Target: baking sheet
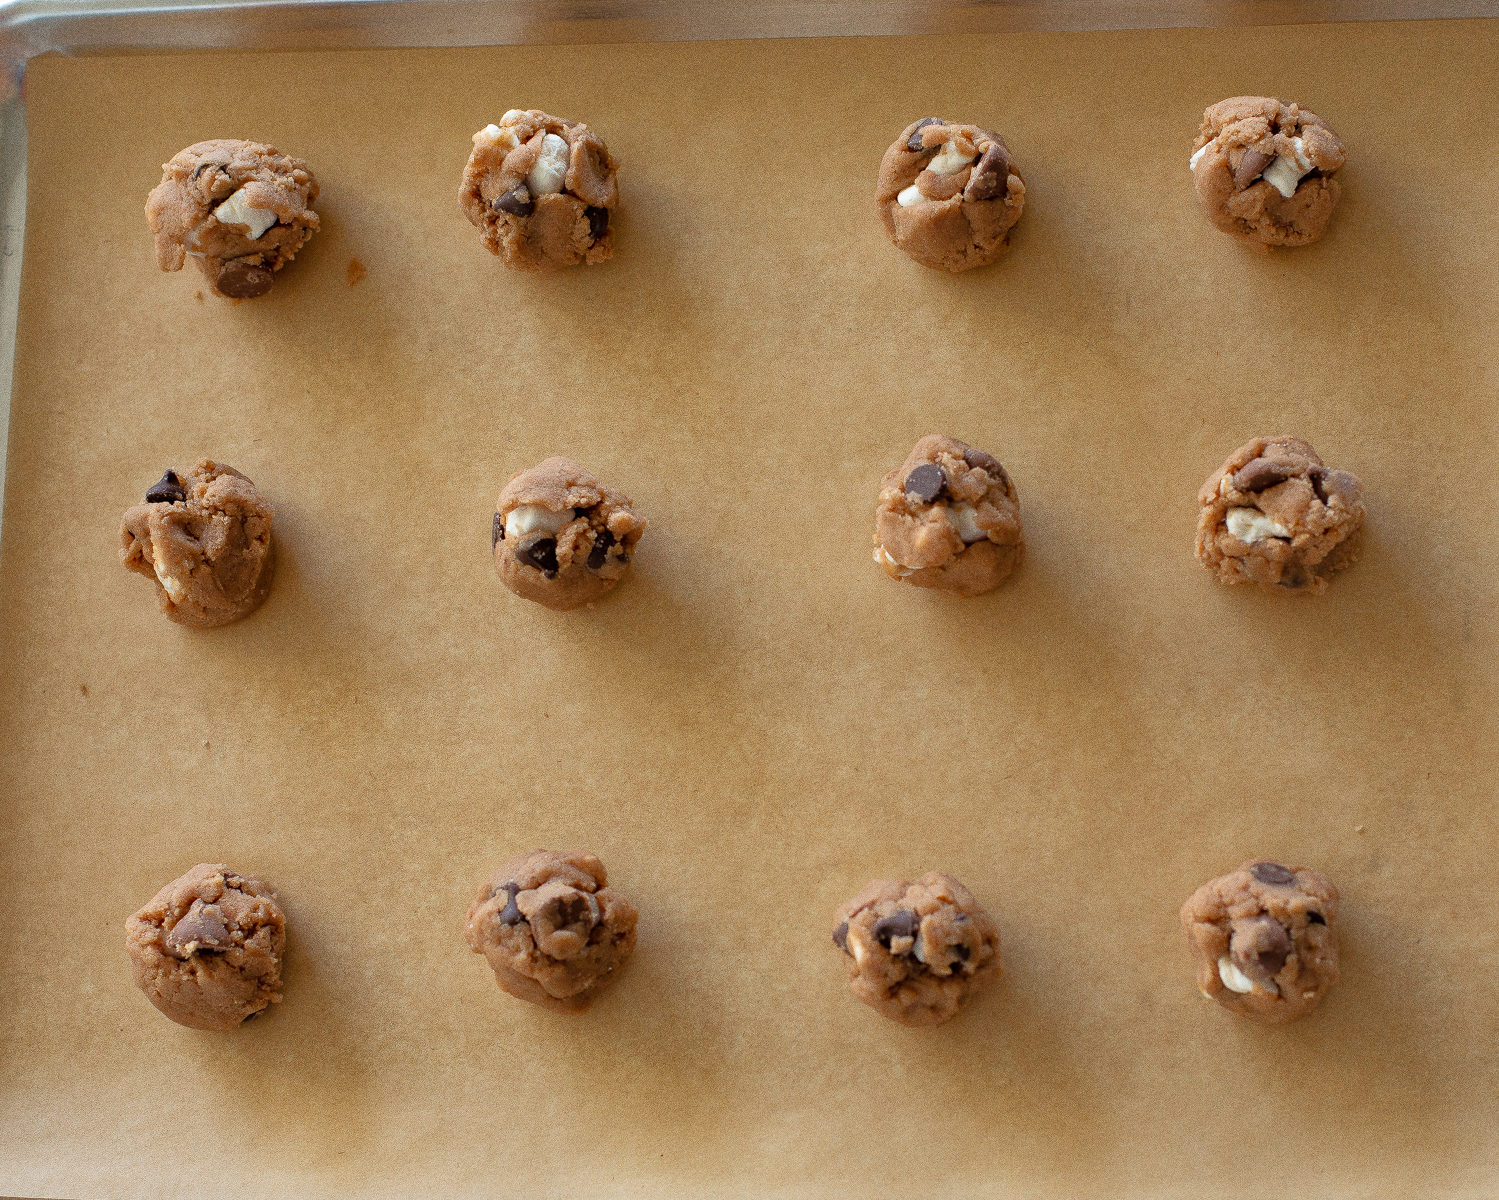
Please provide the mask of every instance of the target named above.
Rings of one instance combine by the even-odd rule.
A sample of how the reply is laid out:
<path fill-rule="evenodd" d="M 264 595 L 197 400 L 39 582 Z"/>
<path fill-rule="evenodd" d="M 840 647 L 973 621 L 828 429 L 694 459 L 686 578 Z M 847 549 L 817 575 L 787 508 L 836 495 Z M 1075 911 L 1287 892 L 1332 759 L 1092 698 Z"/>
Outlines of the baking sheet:
<path fill-rule="evenodd" d="M 1 895 L 0 1191 L 33 1196 L 186 1196 L 231 1181 L 275 1195 L 753 1195 L 1204 1196 L 1307 1185 L 1326 1195 L 1484 1195 L 1496 1169 L 1493 566 L 1496 224 L 1495 25 L 1463 22 L 1114 34 L 37 60 L 29 70 L 29 219 L 0 574 Z M 1191 559 L 1195 488 L 1228 451 L 1257 432 L 1294 432 L 1364 479 L 1371 516 L 1362 561 L 1320 599 L 1296 602 L 1218 586 Z M 256 136 L 310 160 L 322 184 L 323 228 L 264 302 L 228 306 L 155 267 L 140 205 L 171 152 L 206 136 Z M 1250 1028 L 1198 997 L 1174 912 L 1197 883 L 1258 853 L 1318 866 L 1343 889 L 1344 980 L 1315 1017 L 1290 1029 Z M 453 199 L 472 131 L 516 103 L 588 120 L 625 164 L 616 262 L 544 280 L 510 274 L 483 252 Z M 480 877 L 517 849 L 590 846 L 643 912 L 636 960 L 586 1017 L 568 1020 L 505 998 L 462 940 L 463 911 Z M 171 1026 L 129 984 L 121 923 L 164 882 L 204 858 L 274 881 L 292 921 L 284 1005 L 227 1039 Z M 208 635 L 173 627 L 115 558 L 117 516 L 163 468 L 203 453 L 237 465 L 277 504 L 278 580 L 259 615 Z M 903 1030 L 852 1000 L 828 937 L 831 911 L 868 878 L 935 868 L 964 878 L 1001 923 L 1007 975 L 944 1030 Z M 1273 256 L 1234 245 L 1197 213 L 1184 161 L 1203 105 L 1246 89 L 1293 96 L 1329 119 L 1352 149 L 1340 211 L 1317 247 Z M 877 480 L 920 435 L 940 429 L 999 454 L 1019 486 L 1030 552 L 1016 578 L 992 596 L 964 603 L 894 585 L 868 559 Z M 907 120 L 931 111 L 999 128 L 1027 176 L 1028 206 L 1005 262 L 957 279 L 926 272 L 886 245 L 869 196 L 880 153 Z M 553 615 L 506 594 L 488 565 L 489 512 L 507 475 L 551 453 L 569 453 L 630 494 L 652 521 L 630 581 L 594 610 Z"/>

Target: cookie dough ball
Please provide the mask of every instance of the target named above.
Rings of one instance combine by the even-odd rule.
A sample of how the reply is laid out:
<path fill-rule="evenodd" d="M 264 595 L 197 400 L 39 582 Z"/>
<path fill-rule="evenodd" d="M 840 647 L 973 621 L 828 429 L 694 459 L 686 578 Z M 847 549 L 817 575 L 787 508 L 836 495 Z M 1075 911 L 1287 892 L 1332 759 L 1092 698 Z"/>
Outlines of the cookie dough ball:
<path fill-rule="evenodd" d="M 572 459 L 557 456 L 511 478 L 498 497 L 492 527 L 492 546 L 497 574 L 513 593 L 558 611 L 566 611 L 602 598 L 623 578 L 647 522 L 634 511 L 629 497 L 603 484 Z"/>
<path fill-rule="evenodd" d="M 1183 905 L 1180 915 L 1197 968 L 1198 986 L 1204 996 L 1243 1016 L 1269 1023 L 1285 1023 L 1310 1013 L 1339 977 L 1336 926 L 1338 892 L 1331 882 L 1315 871 L 1261 859 L 1246 863 L 1237 870 L 1203 884 Z"/>
<path fill-rule="evenodd" d="M 273 890 L 264 882 L 238 875 L 222 864 L 203 863 L 163 888 L 152 900 L 126 921 L 127 947 L 136 984 L 162 1013 L 181 1025 L 204 1030 L 230 1030 L 282 999 L 280 972 L 285 939 L 285 918 Z"/>
<path fill-rule="evenodd" d="M 1270 246 L 1300 246 L 1316 241 L 1324 232 L 1341 190 L 1335 176 L 1347 160 L 1344 146 L 1332 129 L 1314 114 L 1274 98 L 1242 96 L 1224 100 L 1206 109 L 1189 163 L 1200 203 L 1217 228 L 1244 239 Z"/>
<path fill-rule="evenodd" d="M 1026 187 L 1000 135 L 973 125 L 951 123 L 939 118 L 924 118 L 907 127 L 882 158 L 875 199 L 887 233 L 893 243 L 922 265 L 955 273 L 992 262 L 1006 248 L 1010 228 L 1020 219 Z"/>
<path fill-rule="evenodd" d="M 1198 495 L 1200 508 L 1196 539 L 1196 557 L 1224 583 L 1255 582 L 1269 592 L 1324 593 L 1331 573 L 1350 565 L 1358 555 L 1355 536 L 1364 519 L 1361 481 L 1350 472 L 1328 469 L 1307 442 L 1294 437 L 1256 438 L 1238 449 L 1205 482 Z"/>
<path fill-rule="evenodd" d="M 144 502 L 126 510 L 121 523 L 121 561 L 125 566 L 154 580 L 161 610 L 177 623 L 202 628 L 224 625 L 247 615 L 261 604 L 269 590 L 272 575 L 271 530 L 274 511 L 247 477 L 230 467 L 204 459 L 183 476 L 170 469 L 146 493 Z"/>
<path fill-rule="evenodd" d="M 235 299 L 258 297 L 272 290 L 275 275 L 320 226 L 312 206 L 320 190 L 304 161 L 284 155 L 271 146 L 242 140 L 222 139 L 198 143 L 178 153 L 163 168 L 163 180 L 148 196 L 145 213 L 155 238 L 157 262 L 162 271 L 179 271 L 188 255 L 194 258 L 216 294 Z"/>
<path fill-rule="evenodd" d="M 468 911 L 465 936 L 473 952 L 486 956 L 500 988 L 510 995 L 558 1012 L 581 1012 L 589 1006 L 599 990 L 617 975 L 635 948 L 638 913 L 630 901 L 609 887 L 603 862 L 583 849 L 560 852 L 536 850 L 511 858 L 482 884 Z"/>
<path fill-rule="evenodd" d="M 1002 465 L 991 455 L 950 437 L 930 434 L 918 441 L 901 466 L 883 478 L 876 514 L 874 559 L 893 578 L 970 597 L 993 589 L 1011 574 L 1023 551 L 1024 545 L 1016 488 Z"/>
<path fill-rule="evenodd" d="M 616 176 L 618 165 L 601 139 L 584 124 L 560 119 L 539 110 L 509 110 L 497 125 L 489 124 L 473 136 L 474 145 L 459 189 L 459 202 L 469 221 L 478 227 L 485 246 L 509 267 L 536 272 L 555 270 L 582 262 L 599 263 L 613 257 L 615 236 L 611 218 L 619 200 Z"/>
<path fill-rule="evenodd" d="M 943 872 L 929 872 L 914 882 L 874 879 L 836 913 L 833 942 L 843 954 L 851 989 L 859 999 L 895 1021 L 910 1026 L 941 1025 L 955 1016 L 963 1000 L 1001 976 L 1000 937 L 996 924 L 963 885 Z"/>

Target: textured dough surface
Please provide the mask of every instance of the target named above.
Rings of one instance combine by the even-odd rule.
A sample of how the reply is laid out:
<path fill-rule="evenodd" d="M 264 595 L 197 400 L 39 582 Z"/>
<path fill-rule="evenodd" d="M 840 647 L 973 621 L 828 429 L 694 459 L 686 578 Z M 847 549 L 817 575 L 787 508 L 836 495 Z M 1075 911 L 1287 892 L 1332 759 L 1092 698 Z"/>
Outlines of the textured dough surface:
<path fill-rule="evenodd" d="M 1327 591 L 1329 575 L 1352 564 L 1357 557 L 1357 535 L 1365 516 L 1360 480 L 1350 472 L 1328 469 L 1307 441 L 1287 436 L 1257 438 L 1236 449 L 1200 488 L 1196 549 L 1197 559 L 1224 583 L 1255 582 L 1268 592 L 1318 594 Z"/>
<path fill-rule="evenodd" d="M 497 573 L 511 592 L 560 612 L 602 599 L 624 577 L 647 522 L 633 510 L 629 497 L 602 483 L 575 461 L 558 455 L 512 477 L 499 494 L 492 529 L 492 549 Z M 506 534 L 513 514 L 522 509 L 554 514 L 549 523 L 559 528 L 536 528 L 523 535 Z"/>
<path fill-rule="evenodd" d="M 1317 115 L 1271 97 L 1240 96 L 1226 99 L 1205 110 L 1190 165 L 1199 202 L 1216 227 L 1240 238 L 1269 246 L 1301 246 L 1317 240 L 1324 232 L 1340 194 L 1340 184 L 1334 177 L 1346 161 L 1346 150 L 1335 132 Z M 1287 182 L 1296 177 L 1293 194 L 1286 197 L 1271 181 L 1275 171 L 1288 171 Z"/>
<path fill-rule="evenodd" d="M 249 479 L 232 468 L 204 458 L 182 476 L 170 469 L 147 494 L 180 497 L 146 501 L 127 510 L 122 517 L 120 558 L 124 566 L 153 580 L 161 610 L 177 623 L 202 628 L 224 625 L 247 615 L 261 604 L 269 590 L 273 570 L 271 535 L 274 512 Z"/>
<path fill-rule="evenodd" d="M 466 216 L 479 230 L 483 244 L 509 267 L 538 273 L 612 258 L 615 241 L 613 214 L 618 205 L 617 163 L 602 140 L 584 124 L 555 117 L 540 110 L 512 110 L 473 136 L 473 148 L 464 171 L 457 199 Z M 535 171 L 546 155 L 549 135 L 566 145 L 556 171 Z"/>
<path fill-rule="evenodd" d="M 605 867 L 597 857 L 582 849 L 561 852 L 536 850 L 510 858 L 481 885 L 467 915 L 465 937 L 473 952 L 486 956 L 501 989 L 511 995 L 555 1011 L 580 1013 L 589 1006 L 600 988 L 616 976 L 635 948 L 638 913 L 630 901 L 608 886 Z"/>
<path fill-rule="evenodd" d="M 1019 220 L 1025 201 L 1025 184 L 1000 135 L 973 125 L 951 123 L 939 118 L 924 118 L 908 126 L 882 157 L 876 192 L 876 205 L 890 240 L 914 260 L 931 268 L 956 273 L 994 261 L 1007 247 L 1010 228 Z"/>
<path fill-rule="evenodd" d="M 176 154 L 163 168 L 162 182 L 149 194 L 145 212 L 154 236 L 158 264 L 163 271 L 179 271 L 189 255 L 195 259 L 216 294 L 235 299 L 255 297 L 271 290 L 275 272 L 281 269 L 320 226 L 312 207 L 320 188 L 304 161 L 284 155 L 272 146 L 242 140 L 222 139 L 197 143 Z M 275 222 L 258 235 L 250 225 L 234 220 L 235 213 L 218 214 L 219 206 L 237 194 L 247 207 L 273 217 Z"/>
<path fill-rule="evenodd" d="M 1203 885 L 1183 905 L 1180 916 L 1196 966 L 1198 986 L 1204 996 L 1241 1015 L 1267 1023 L 1285 1023 L 1311 1012 L 1339 977 L 1336 926 L 1338 892 L 1331 882 L 1312 869 L 1257 859 Z"/>
<path fill-rule="evenodd" d="M 179 1024 L 203 1030 L 230 1030 L 282 999 L 280 973 L 285 940 L 285 919 L 273 890 L 265 882 L 238 875 L 223 864 L 199 864 L 169 884 L 126 922 L 126 941 L 135 983 L 161 1012 Z"/>
<path fill-rule="evenodd" d="M 994 922 L 964 885 L 942 872 L 929 872 L 914 882 L 874 879 L 836 913 L 833 941 L 843 955 L 851 989 L 858 998 L 894 1021 L 911 1026 L 941 1025 L 955 1016 L 963 999 L 995 981 L 1002 973 L 999 931 Z"/>
<path fill-rule="evenodd" d="M 950 591 L 963 596 L 977 595 L 997 587 L 1011 573 L 1023 553 L 1024 543 L 1016 488 L 997 458 L 951 437 L 930 434 L 917 442 L 902 464 L 883 478 L 876 513 L 873 558 L 891 577 L 917 586 Z"/>

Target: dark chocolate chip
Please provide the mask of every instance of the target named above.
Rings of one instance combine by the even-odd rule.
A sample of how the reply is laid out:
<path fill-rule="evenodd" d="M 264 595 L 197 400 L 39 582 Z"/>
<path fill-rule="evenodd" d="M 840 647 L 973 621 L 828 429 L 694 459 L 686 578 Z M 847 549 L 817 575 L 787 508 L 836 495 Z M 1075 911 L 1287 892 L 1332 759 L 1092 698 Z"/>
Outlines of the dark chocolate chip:
<path fill-rule="evenodd" d="M 1293 591 L 1298 591 L 1310 585 L 1314 577 L 1313 573 L 1300 564 L 1288 564 L 1283 568 L 1281 578 L 1277 585 L 1284 590 Z"/>
<path fill-rule="evenodd" d="M 1260 176 L 1273 160 L 1274 156 L 1253 150 L 1247 150 L 1234 174 L 1234 183 L 1237 189 L 1244 189 Z"/>
<path fill-rule="evenodd" d="M 1325 486 L 1328 471 L 1325 466 L 1313 466 L 1309 472 L 1309 478 L 1318 500 L 1326 505 L 1328 496 Z"/>
<path fill-rule="evenodd" d="M 555 537 L 541 534 L 522 541 L 516 552 L 516 559 L 541 571 L 550 578 L 555 576 L 559 569 L 559 565 L 556 551 L 557 545 Z"/>
<path fill-rule="evenodd" d="M 977 200 L 987 200 L 1006 193 L 1009 170 L 1009 160 L 1004 150 L 996 143 L 985 150 L 975 167 L 967 191 L 968 196 Z"/>
<path fill-rule="evenodd" d="M 969 960 L 970 956 L 970 948 L 965 944 L 959 944 L 953 945 L 952 949 L 959 959 L 965 962 Z"/>
<path fill-rule="evenodd" d="M 917 123 L 915 128 L 907 140 L 906 145 L 908 150 L 919 152 L 928 149 L 922 145 L 921 130 L 930 125 L 945 125 L 945 121 L 938 118 L 924 118 Z M 935 146 L 930 149 L 935 150 Z"/>
<path fill-rule="evenodd" d="M 176 922 L 165 938 L 168 948 L 180 955 L 187 956 L 191 950 L 220 952 L 232 948 L 233 943 L 226 925 L 216 911 L 208 911 L 201 899 L 196 899 L 186 914 Z"/>
<path fill-rule="evenodd" d="M 271 271 L 241 259 L 226 262 L 215 283 L 216 290 L 224 296 L 237 299 L 254 298 L 268 293 L 272 288 L 274 280 Z"/>
<path fill-rule="evenodd" d="M 259 1017 L 263 1010 L 257 1010 L 248 1014 L 242 1019 L 241 1024 L 242 1025 Z"/>
<path fill-rule="evenodd" d="M 1233 478 L 1233 485 L 1237 490 L 1245 492 L 1260 492 L 1296 474 L 1296 467 L 1287 463 L 1261 457 L 1253 460 L 1237 471 Z"/>
<path fill-rule="evenodd" d="M 175 472 L 168 468 L 160 480 L 149 488 L 145 494 L 145 503 L 172 503 L 182 501 L 186 498 L 185 490 Z"/>
<path fill-rule="evenodd" d="M 1311 909 L 1307 914 L 1307 919 L 1309 924 L 1327 925 L 1326 918 L 1319 912 Z"/>
<path fill-rule="evenodd" d="M 507 896 L 507 903 L 505 907 L 498 915 L 497 919 L 502 925 L 511 926 L 524 922 L 525 918 L 516 905 L 516 896 L 520 890 L 519 885 L 513 882 L 508 882 L 500 886 Z"/>
<path fill-rule="evenodd" d="M 520 217 L 528 217 L 534 212 L 535 204 L 526 185 L 520 184 L 492 202 L 495 210 Z"/>
<path fill-rule="evenodd" d="M 503 540 L 505 520 L 501 513 L 497 512 L 493 515 L 492 532 L 492 549 L 496 546 L 499 540 Z"/>
<path fill-rule="evenodd" d="M 832 941 L 839 950 L 847 953 L 847 938 L 849 927 L 847 921 L 843 921 L 834 931 L 832 937 Z"/>
<path fill-rule="evenodd" d="M 893 939 L 903 937 L 914 937 L 920 928 L 920 919 L 913 911 L 906 909 L 899 909 L 894 913 L 876 922 L 873 929 L 874 935 L 883 947 L 889 950 Z"/>
<path fill-rule="evenodd" d="M 610 222 L 610 214 L 607 208 L 592 206 L 587 206 L 584 215 L 588 218 L 590 226 L 590 236 L 592 240 L 597 241 L 607 233 Z"/>
<path fill-rule="evenodd" d="M 556 923 L 560 928 L 579 923 L 585 923 L 591 926 L 593 922 L 588 904 L 581 896 L 568 897 L 557 900 L 557 916 Z"/>
<path fill-rule="evenodd" d="M 1272 862 L 1258 862 L 1249 868 L 1250 874 L 1258 881 L 1266 885 L 1279 886 L 1285 886 L 1294 882 L 1294 872 L 1280 864 Z"/>
<path fill-rule="evenodd" d="M 607 558 L 608 552 L 615 541 L 614 535 L 606 528 L 596 532 L 593 545 L 587 560 L 587 567 L 591 570 L 597 570 L 603 566 Z"/>
<path fill-rule="evenodd" d="M 946 479 L 942 468 L 934 464 L 928 463 L 917 467 L 907 476 L 903 485 L 905 493 L 923 503 L 931 503 L 941 495 L 946 486 Z"/>
<path fill-rule="evenodd" d="M 1268 985 L 1284 966 L 1293 948 L 1291 940 L 1284 927 L 1272 916 L 1266 914 L 1253 918 L 1240 919 L 1234 922 L 1230 940 L 1230 955 L 1233 962 L 1248 978 L 1263 985 Z"/>

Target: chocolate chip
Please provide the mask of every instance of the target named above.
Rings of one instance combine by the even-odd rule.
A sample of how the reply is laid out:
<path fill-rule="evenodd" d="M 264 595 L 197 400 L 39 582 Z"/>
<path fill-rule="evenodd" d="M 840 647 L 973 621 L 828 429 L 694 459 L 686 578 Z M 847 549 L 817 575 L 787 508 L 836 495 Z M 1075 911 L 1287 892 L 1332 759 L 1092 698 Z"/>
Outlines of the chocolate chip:
<path fill-rule="evenodd" d="M 918 122 L 906 143 L 908 150 L 920 152 L 927 148 L 922 145 L 921 130 L 930 125 L 945 125 L 945 121 L 938 118 L 924 118 Z M 935 146 L 930 149 L 935 150 Z"/>
<path fill-rule="evenodd" d="M 968 196 L 977 200 L 991 199 L 1006 192 L 1009 169 L 1009 161 L 1004 149 L 996 143 L 985 150 L 974 169 L 967 191 Z"/>
<path fill-rule="evenodd" d="M 1328 496 L 1325 486 L 1328 470 L 1323 466 L 1313 466 L 1309 472 L 1309 478 L 1318 500 L 1326 505 Z"/>
<path fill-rule="evenodd" d="M 1253 150 L 1247 150 L 1239 166 L 1234 172 L 1234 183 L 1237 188 L 1242 190 L 1251 184 L 1273 160 L 1274 156 Z"/>
<path fill-rule="evenodd" d="M 920 919 L 913 911 L 906 909 L 899 909 L 894 913 L 876 922 L 873 929 L 876 938 L 888 951 L 894 938 L 914 937 L 920 928 Z"/>
<path fill-rule="evenodd" d="M 832 941 L 839 950 L 847 953 L 847 939 L 849 927 L 847 921 L 843 921 L 834 931 L 832 937 Z"/>
<path fill-rule="evenodd" d="M 1267 986 L 1284 966 L 1292 950 L 1292 942 L 1284 927 L 1272 916 L 1267 914 L 1252 918 L 1241 919 L 1234 922 L 1230 940 L 1230 955 L 1233 962 L 1249 979 Z"/>
<path fill-rule="evenodd" d="M 516 551 L 516 559 L 541 571 L 549 578 L 555 577 L 559 569 L 556 549 L 557 545 L 555 537 L 541 534 L 524 539 Z"/>
<path fill-rule="evenodd" d="M 520 217 L 528 217 L 534 212 L 535 204 L 526 185 L 520 184 L 492 202 L 495 210 Z"/>
<path fill-rule="evenodd" d="M 927 463 L 917 467 L 907 476 L 903 485 L 905 493 L 923 503 L 931 503 L 941 495 L 946 486 L 946 479 L 942 468 L 934 464 Z"/>
<path fill-rule="evenodd" d="M 271 290 L 274 281 L 272 271 L 240 259 L 226 262 L 214 285 L 218 292 L 226 297 L 238 299 L 253 298 L 266 294 Z"/>
<path fill-rule="evenodd" d="M 570 897 L 557 900 L 557 917 L 555 924 L 560 928 L 580 923 L 593 924 L 589 906 L 581 896 Z"/>
<path fill-rule="evenodd" d="M 1327 925 L 1326 918 L 1319 912 L 1311 909 L 1307 914 L 1307 919 L 1309 924 Z"/>
<path fill-rule="evenodd" d="M 168 948 L 177 954 L 186 957 L 195 951 L 222 951 L 232 948 L 233 943 L 228 930 L 216 906 L 212 909 L 207 908 L 201 899 L 196 899 L 186 914 L 176 922 L 165 938 Z"/>
<path fill-rule="evenodd" d="M 1313 573 L 1300 564 L 1288 564 L 1283 568 L 1281 578 L 1276 586 L 1289 591 L 1298 591 L 1309 586 L 1314 578 Z"/>
<path fill-rule="evenodd" d="M 492 532 L 492 549 L 496 546 L 499 540 L 503 540 L 505 520 L 501 513 L 497 512 L 493 515 Z"/>
<path fill-rule="evenodd" d="M 516 905 L 516 896 L 520 889 L 517 883 L 508 882 L 500 886 L 507 896 L 507 903 L 505 907 L 498 915 L 497 919 L 502 925 L 511 926 L 524 922 L 525 918 Z"/>
<path fill-rule="evenodd" d="M 1259 492 L 1296 474 L 1297 467 L 1287 463 L 1261 457 L 1253 460 L 1237 471 L 1233 477 L 1233 485 L 1237 490 L 1245 492 Z"/>
<path fill-rule="evenodd" d="M 1285 886 L 1294 882 L 1294 872 L 1280 864 L 1272 862 L 1258 862 L 1249 868 L 1250 874 L 1258 881 L 1266 885 L 1279 886 Z"/>
<path fill-rule="evenodd" d="M 173 503 L 186 500 L 185 490 L 174 471 L 168 468 L 160 480 L 149 488 L 145 494 L 145 503 Z"/>
<path fill-rule="evenodd" d="M 593 545 L 586 563 L 589 570 L 597 570 L 603 566 L 607 558 L 608 552 L 615 541 L 613 533 L 606 528 L 596 532 Z"/>
<path fill-rule="evenodd" d="M 610 222 L 610 214 L 607 208 L 592 206 L 587 206 L 584 215 L 588 218 L 590 226 L 590 236 L 594 241 L 598 241 L 607 233 Z"/>
<path fill-rule="evenodd" d="M 952 949 L 959 959 L 965 962 L 969 960 L 970 956 L 970 948 L 965 944 L 959 944 L 953 945 Z"/>

